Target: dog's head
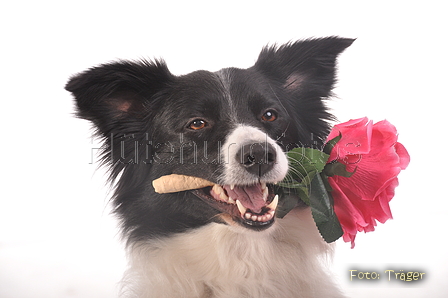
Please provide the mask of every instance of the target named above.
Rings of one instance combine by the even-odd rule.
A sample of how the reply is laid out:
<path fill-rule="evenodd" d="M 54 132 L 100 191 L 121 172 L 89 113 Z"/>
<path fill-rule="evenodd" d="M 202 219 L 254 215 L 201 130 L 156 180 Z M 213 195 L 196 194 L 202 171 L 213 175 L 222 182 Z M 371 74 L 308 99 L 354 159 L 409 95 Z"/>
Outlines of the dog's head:
<path fill-rule="evenodd" d="M 247 69 L 227 68 L 216 72 L 198 71 L 182 76 L 172 75 L 163 61 L 116 62 L 95 67 L 72 78 L 65 88 L 76 97 L 78 116 L 93 122 L 104 142 L 103 161 L 110 166 L 112 180 L 117 180 L 114 201 L 125 230 L 132 239 L 140 239 L 202 226 L 210 222 L 238 224 L 251 229 L 262 230 L 272 226 L 277 198 L 272 185 L 284 178 L 289 167 L 285 152 L 297 146 L 320 147 L 329 131 L 328 121 L 333 117 L 325 108 L 324 100 L 330 96 L 335 80 L 335 65 L 337 56 L 354 40 L 334 37 L 320 39 L 313 39 L 264 48 L 254 66 Z M 217 184 L 213 187 L 170 194 L 156 194 L 151 183 L 155 179 L 172 173 L 204 178 Z"/>

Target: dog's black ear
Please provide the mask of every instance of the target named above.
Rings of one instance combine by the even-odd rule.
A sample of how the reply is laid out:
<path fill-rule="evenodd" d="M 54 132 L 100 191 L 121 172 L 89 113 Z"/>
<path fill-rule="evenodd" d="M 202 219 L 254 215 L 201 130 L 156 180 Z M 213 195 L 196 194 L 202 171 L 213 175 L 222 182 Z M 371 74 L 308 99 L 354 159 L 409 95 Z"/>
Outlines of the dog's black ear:
<path fill-rule="evenodd" d="M 167 86 L 174 77 L 169 71 L 166 65 L 163 61 L 157 61 L 153 62 L 145 61 L 135 62 L 121 61 L 102 65 L 90 69 L 71 78 L 65 87 L 68 91 L 72 93 L 76 99 L 77 113 L 79 117 L 92 121 L 97 127 L 99 132 L 105 136 L 115 131 L 118 125 L 122 131 L 124 127 L 131 129 L 134 125 L 130 125 L 130 123 L 136 123 L 147 115 L 149 111 L 148 105 L 150 100 Z M 133 133 L 131 130 L 126 133 Z M 128 125 L 119 125 L 124 123 Z"/>
<path fill-rule="evenodd" d="M 331 127 L 330 120 L 334 120 L 334 116 L 328 111 L 323 99 L 328 98 L 335 83 L 336 59 L 341 52 L 352 44 L 354 40 L 336 37 L 326 37 L 328 38 L 310 39 L 278 46 L 267 47 L 263 49 L 256 63 L 253 67 L 271 81 L 271 87 L 277 94 L 293 123 L 286 132 L 297 146 L 322 146 Z"/>
<path fill-rule="evenodd" d="M 341 38 L 337 37 L 329 37 L 325 38 L 311 39 L 286 44 L 278 47 L 274 46 L 264 48 L 260 54 L 258 59 L 254 67 L 262 72 L 267 76 L 281 82 L 286 90 L 293 92 L 297 92 L 306 97 L 325 97 L 329 96 L 335 81 L 335 70 L 336 58 L 340 53 L 354 42 L 354 39 Z"/>

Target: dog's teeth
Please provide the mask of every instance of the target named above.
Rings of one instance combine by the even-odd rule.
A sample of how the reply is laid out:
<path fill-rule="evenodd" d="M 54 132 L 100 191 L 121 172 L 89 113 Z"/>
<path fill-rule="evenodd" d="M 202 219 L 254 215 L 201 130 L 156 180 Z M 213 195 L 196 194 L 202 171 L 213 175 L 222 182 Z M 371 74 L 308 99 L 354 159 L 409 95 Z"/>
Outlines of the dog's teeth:
<path fill-rule="evenodd" d="M 231 190 L 234 190 L 235 185 L 233 184 L 231 184 L 230 187 Z"/>
<path fill-rule="evenodd" d="M 224 202 L 229 202 L 229 199 L 224 190 L 220 185 L 216 184 L 215 184 L 212 189 L 213 192 L 217 195 L 218 195 L 219 199 Z"/>
<path fill-rule="evenodd" d="M 217 195 L 220 195 L 223 191 L 222 187 L 220 185 L 216 184 L 215 183 L 212 189 Z"/>
<path fill-rule="evenodd" d="M 241 216 L 245 217 L 243 216 L 246 214 L 247 208 L 245 208 L 239 200 L 236 200 L 236 204 L 241 214 Z"/>
<path fill-rule="evenodd" d="M 266 202 L 269 192 L 269 190 L 266 186 L 263 190 L 263 200 Z"/>
<path fill-rule="evenodd" d="M 264 188 L 265 190 L 267 185 L 265 184 L 267 183 L 261 183 L 261 188 L 264 192 Z"/>
<path fill-rule="evenodd" d="M 220 192 L 220 196 L 219 196 L 222 201 L 227 202 L 228 202 L 228 198 L 229 199 L 223 191 L 221 194 Z"/>
<path fill-rule="evenodd" d="M 251 218 L 251 214 L 250 213 L 246 213 L 244 216 L 245 218 L 249 220 Z"/>
<path fill-rule="evenodd" d="M 273 200 L 267 207 L 271 209 L 272 210 L 276 210 L 278 203 L 278 195 L 275 195 L 274 199 Z"/>
<path fill-rule="evenodd" d="M 234 200 L 230 197 L 229 196 L 228 201 L 230 204 L 236 204 L 235 200 Z"/>

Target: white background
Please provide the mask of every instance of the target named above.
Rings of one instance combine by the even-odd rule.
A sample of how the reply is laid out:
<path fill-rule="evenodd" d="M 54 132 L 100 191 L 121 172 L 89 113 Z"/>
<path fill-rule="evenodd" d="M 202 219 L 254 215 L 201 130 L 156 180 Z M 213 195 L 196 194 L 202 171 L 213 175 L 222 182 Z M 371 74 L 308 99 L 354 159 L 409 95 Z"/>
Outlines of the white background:
<path fill-rule="evenodd" d="M 334 273 L 350 297 L 447 297 L 448 256 L 445 247 L 447 232 L 446 136 L 447 27 L 445 3 L 440 1 L 363 1 L 188 1 L 6 1 L 0 8 L 0 54 L 1 145 L 2 169 L 0 211 L 0 298 L 116 297 L 116 284 L 125 268 L 124 254 L 107 201 L 108 190 L 102 171 L 91 164 L 91 153 L 98 144 L 91 141 L 88 122 L 73 117 L 72 97 L 63 88 L 70 75 L 97 64 L 120 58 L 127 59 L 163 57 L 174 74 L 184 74 L 197 69 L 216 70 L 227 66 L 248 67 L 253 64 L 262 46 L 315 36 L 339 35 L 358 39 L 339 59 L 339 83 L 335 91 L 339 98 L 333 101 L 334 112 L 341 121 L 367 116 L 376 121 L 387 119 L 398 128 L 400 141 L 406 146 L 411 156 L 411 165 L 400 176 L 400 185 L 391 204 L 394 218 L 371 233 L 358 235 L 355 250 L 340 240 L 337 244 Z M 426 281 L 415 286 L 387 283 L 354 283 L 349 281 L 349 269 L 367 269 L 379 272 L 394 268 L 419 270 L 426 273 Z"/>

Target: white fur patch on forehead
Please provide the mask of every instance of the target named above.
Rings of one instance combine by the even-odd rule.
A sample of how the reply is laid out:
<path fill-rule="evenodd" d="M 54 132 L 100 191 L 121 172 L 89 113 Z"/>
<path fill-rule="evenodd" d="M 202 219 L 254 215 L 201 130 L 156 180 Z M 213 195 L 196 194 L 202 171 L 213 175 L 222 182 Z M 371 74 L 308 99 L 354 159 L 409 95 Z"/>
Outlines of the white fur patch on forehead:
<path fill-rule="evenodd" d="M 237 113 L 235 109 L 234 103 L 233 103 L 230 90 L 231 78 L 231 73 L 230 69 L 222 69 L 214 73 L 216 74 L 217 78 L 221 83 L 223 87 L 225 98 L 227 99 L 227 103 L 229 107 L 229 112 L 230 110 L 229 116 L 233 122 L 237 122 Z"/>
<path fill-rule="evenodd" d="M 288 77 L 284 86 L 287 90 L 295 90 L 300 89 L 306 78 L 305 75 L 304 75 L 297 73 L 293 73 Z"/>
<path fill-rule="evenodd" d="M 230 92 L 230 73 L 228 69 L 222 69 L 214 73 L 216 74 L 216 75 L 221 82 L 227 92 Z"/>
<path fill-rule="evenodd" d="M 268 183 L 274 183 L 283 180 L 288 170 L 288 162 L 285 154 L 279 145 L 270 137 L 266 133 L 255 127 L 243 124 L 239 124 L 228 136 L 224 144 L 223 144 L 221 153 L 222 157 L 221 161 L 225 166 L 223 175 L 220 180 L 220 183 L 224 185 L 229 185 L 233 184 L 238 185 L 249 185 L 261 182 Z M 268 144 L 269 145 L 276 149 L 276 160 L 273 169 L 261 177 L 255 176 L 250 173 L 243 168 L 240 161 L 236 157 L 244 146 L 250 146 L 253 144 L 262 144 L 266 149 Z"/>

